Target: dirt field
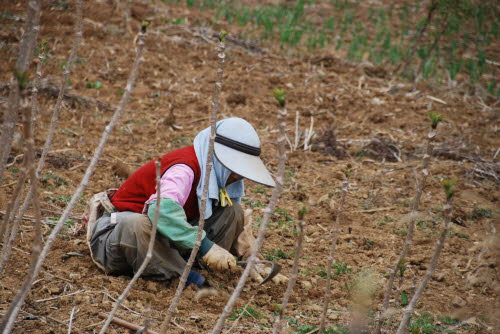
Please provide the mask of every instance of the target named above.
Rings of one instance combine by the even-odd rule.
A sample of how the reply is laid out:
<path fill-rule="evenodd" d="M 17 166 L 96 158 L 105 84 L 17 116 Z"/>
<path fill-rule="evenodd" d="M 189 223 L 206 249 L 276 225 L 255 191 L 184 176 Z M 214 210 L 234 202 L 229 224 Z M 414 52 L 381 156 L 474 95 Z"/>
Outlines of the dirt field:
<path fill-rule="evenodd" d="M 415 322 L 432 317 L 430 330 L 420 326 L 414 333 L 435 333 L 447 328 L 459 333 L 499 332 L 499 195 L 498 181 L 477 171 L 485 168 L 479 161 L 491 161 L 499 146 L 499 111 L 481 106 L 477 99 L 462 92 L 420 83 L 415 87 L 376 68 L 346 63 L 332 49 L 296 57 L 284 57 L 279 49 L 265 44 L 267 52 L 259 53 L 229 42 L 219 118 L 237 116 L 249 120 L 261 135 L 263 159 L 274 173 L 277 165 L 277 134 L 276 107 L 270 92 L 275 87 L 287 89 L 288 135 L 293 143 L 295 112 L 300 112 L 299 130 L 308 128 L 312 117 L 316 134 L 311 152 L 300 149 L 288 154 L 285 189 L 267 233 L 262 253 L 282 264 L 284 275 L 291 273 L 295 238 L 293 227 L 300 206 L 307 206 L 305 247 L 298 280 L 286 314 L 288 333 L 309 333 L 318 323 L 325 291 L 325 269 L 335 215 L 329 208 L 330 201 L 338 203 L 343 172 L 349 163 L 353 171 L 335 259 L 336 263 L 328 322 L 332 333 L 346 333 L 353 309 L 353 295 L 362 278 L 368 276 L 375 290 L 369 313 L 371 321 L 381 304 L 387 273 L 399 254 L 415 189 L 414 168 L 420 165 L 430 121 L 427 116 L 430 111 L 441 113 L 445 119 L 438 129 L 436 154 L 432 158 L 413 247 L 403 279 L 397 281 L 391 307 L 401 311 L 402 295 L 410 296 L 426 270 L 440 230 L 445 198 L 440 182 L 444 178 L 457 178 L 454 219 L 437 271 L 418 304 Z M 160 32 L 166 25 L 161 18 L 187 17 L 187 26 L 212 15 L 179 5 L 172 8 L 161 2 L 133 2 L 129 27 L 134 32 L 127 32 L 122 9 L 114 10 L 110 1 L 95 1 L 85 6 L 84 37 L 72 74 L 70 92 L 116 105 L 121 97 L 134 55 L 133 40 L 141 19 L 152 19 L 144 59 L 136 87 L 126 113 L 116 127 L 87 189 L 53 248 L 18 317 L 14 333 L 66 333 L 71 310 L 76 307 L 72 332 L 97 333 L 103 323 L 97 314 L 108 311 L 131 277 L 106 276 L 91 262 L 83 231 L 76 233 L 87 202 L 94 193 L 119 186 L 124 176 L 123 165 L 131 171 L 161 154 L 191 144 L 196 133 L 208 126 L 216 63 L 215 46 L 183 30 Z M 40 193 L 47 236 L 81 179 L 113 110 L 66 99 L 47 167 L 42 176 Z M 202 272 L 218 289 L 218 295 L 195 300 L 195 289 L 187 287 L 174 320 L 181 328 L 172 326 L 171 333 L 200 333 L 210 331 L 238 279 L 237 275 Z M 57 87 L 73 38 L 73 5 L 65 9 L 54 2 L 43 2 L 41 38 L 47 39 L 52 53 L 42 69 L 46 84 Z M 237 310 L 247 309 L 231 332 L 268 334 L 286 286 L 265 285 L 258 288 L 251 282 L 238 302 Z M 150 301 L 154 329 L 158 329 L 178 281 L 165 283 L 139 279 L 117 316 L 142 325 L 146 308 Z M 24 2 L 2 1 L 0 23 L 0 81 L 9 83 L 25 15 Z M 31 211 L 23 222 L 8 269 L 1 275 L 0 314 L 4 313 L 27 272 L 32 232 Z M 272 191 L 247 181 L 245 207 L 254 207 L 254 219 L 257 224 Z M 36 146 L 43 147 L 55 98 L 41 91 Z M 3 214 L 15 186 L 21 161 L 12 163 L 5 175 L 0 192 L 0 208 Z M 398 312 L 386 325 L 387 333 L 393 333 L 398 323 Z M 235 35 L 242 29 L 235 26 L 215 26 L 214 32 L 223 28 Z M 2 88 L 0 106 L 5 111 L 8 89 Z M 108 333 L 127 333 L 125 329 L 112 324 Z M 10 159 L 22 153 L 22 143 L 17 144 Z M 384 145 L 364 147 L 377 137 Z M 226 323 L 228 329 L 234 322 L 234 317 Z M 103 88 L 94 88 L 97 80 Z"/>

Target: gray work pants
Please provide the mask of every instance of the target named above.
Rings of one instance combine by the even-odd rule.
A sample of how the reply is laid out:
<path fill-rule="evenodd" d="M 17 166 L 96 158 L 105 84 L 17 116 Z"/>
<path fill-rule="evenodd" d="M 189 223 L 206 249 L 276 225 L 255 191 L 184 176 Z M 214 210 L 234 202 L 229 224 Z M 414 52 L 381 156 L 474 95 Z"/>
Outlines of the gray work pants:
<path fill-rule="evenodd" d="M 131 275 L 137 271 L 145 259 L 152 228 L 152 223 L 146 215 L 133 212 L 116 212 L 112 220 L 110 213 L 105 212 L 103 216 L 98 219 L 94 225 L 90 245 L 93 259 L 103 266 L 107 273 L 117 275 Z M 191 250 L 177 248 L 166 236 L 157 233 L 154 244 L 152 257 L 150 261 L 142 275 L 159 280 L 166 280 L 180 276 L 185 266 Z M 233 246 L 239 235 L 243 231 L 244 219 L 243 210 L 237 202 L 233 206 L 219 207 L 214 207 L 212 216 L 205 221 L 204 229 L 208 238 L 218 245 L 235 254 Z M 190 221 L 190 225 L 197 225 L 197 220 Z"/>

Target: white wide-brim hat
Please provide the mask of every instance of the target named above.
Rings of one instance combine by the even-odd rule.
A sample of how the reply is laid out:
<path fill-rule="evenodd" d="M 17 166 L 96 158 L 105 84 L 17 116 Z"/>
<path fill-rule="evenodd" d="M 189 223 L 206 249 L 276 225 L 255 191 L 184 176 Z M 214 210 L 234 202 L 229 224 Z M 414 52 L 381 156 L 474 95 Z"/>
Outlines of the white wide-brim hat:
<path fill-rule="evenodd" d="M 231 118 L 223 121 L 216 129 L 216 136 L 214 144 L 214 152 L 216 157 L 226 168 L 239 175 L 254 182 L 275 188 L 276 184 L 269 172 L 260 158 L 260 141 L 258 135 L 252 125 L 243 119 L 239 118 Z"/>

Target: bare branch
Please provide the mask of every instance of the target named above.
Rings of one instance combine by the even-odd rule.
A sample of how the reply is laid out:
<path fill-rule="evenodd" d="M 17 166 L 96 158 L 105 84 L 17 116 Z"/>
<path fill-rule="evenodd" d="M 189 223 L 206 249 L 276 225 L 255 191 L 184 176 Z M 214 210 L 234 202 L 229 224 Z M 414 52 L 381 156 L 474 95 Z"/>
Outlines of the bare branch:
<path fill-rule="evenodd" d="M 284 295 L 282 303 L 281 308 L 278 315 L 275 320 L 273 328 L 273 334 L 277 334 L 281 333 L 282 327 L 282 320 L 286 310 L 289 299 L 295 285 L 297 278 L 300 258 L 302 253 L 302 246 L 304 234 L 304 230 L 305 224 L 303 219 L 305 212 L 305 206 L 299 211 L 299 220 L 297 225 L 298 229 L 298 234 L 295 246 L 296 253 L 295 253 L 291 277 L 288 283 L 287 288 Z"/>
<path fill-rule="evenodd" d="M 19 175 L 16 188 L 6 211 L 7 211 L 1 226 L 0 227 L 0 236 L 4 235 L 4 239 L 2 251 L 0 257 L 0 276 L 3 271 L 4 266 L 9 260 L 12 250 L 13 243 L 17 234 L 20 222 L 30 202 L 32 196 L 31 189 L 24 203 L 20 214 L 15 218 L 20 202 L 23 189 L 25 184 L 26 176 L 26 170 L 24 166 Z M 43 44 L 38 57 L 38 61 L 34 83 L 32 89 L 32 97 L 31 101 L 32 105 L 32 113 L 31 126 L 34 138 L 35 134 L 36 115 L 38 111 L 38 104 L 37 100 L 43 62 L 45 55 L 44 47 Z M 39 174 L 37 171 L 37 175 L 39 178 Z M 12 224 L 12 219 L 15 222 Z"/>
<path fill-rule="evenodd" d="M 399 256 L 391 270 L 390 276 L 387 283 L 387 287 L 384 296 L 383 304 L 377 320 L 376 328 L 374 332 L 375 334 L 379 334 L 381 329 L 381 324 L 384 317 L 384 314 L 388 308 L 389 304 L 390 296 L 392 292 L 395 277 L 399 266 L 403 265 L 405 259 L 411 248 L 415 226 L 415 219 L 418 215 L 420 201 L 426 182 L 427 177 L 429 173 L 428 169 L 433 149 L 433 143 L 435 139 L 437 123 L 436 126 L 431 127 L 431 129 L 427 137 L 427 143 L 426 152 L 423 157 L 421 172 L 421 178 L 417 185 L 417 191 L 413 203 L 412 211 L 410 214 L 410 219 L 407 233 L 405 241 Z"/>
<path fill-rule="evenodd" d="M 0 150 L 0 183 L 2 180 L 6 163 L 11 152 L 12 142 L 16 124 L 18 119 L 20 99 L 27 85 L 28 77 L 27 72 L 33 56 L 34 49 L 38 35 L 39 30 L 40 12 L 40 4 L 39 0 L 27 1 L 27 17 L 23 35 L 20 43 L 18 60 L 16 62 L 14 77 L 11 81 L 11 88 L 8 101 L 8 107 L 4 114 L 2 133 L 0 137 L 0 143 L 2 143 Z"/>
<path fill-rule="evenodd" d="M 220 98 L 225 61 L 225 45 L 223 33 L 221 32 L 218 49 L 219 66 L 217 70 L 217 77 L 214 89 L 212 103 L 212 109 L 210 121 L 211 132 L 207 157 L 206 170 L 205 174 L 201 200 L 200 215 L 199 224 L 196 237 L 196 241 L 184 270 L 180 278 L 176 292 L 166 313 L 165 318 L 162 324 L 160 332 L 165 334 L 176 309 L 186 283 L 187 279 L 195 260 L 197 254 L 201 245 L 202 238 L 205 221 L 205 215 L 207 200 L 208 187 L 210 180 L 210 176 L 213 165 L 213 151 L 215 136 L 216 135 L 215 130 Z"/>
<path fill-rule="evenodd" d="M 38 181 L 35 168 L 34 157 L 34 141 L 32 125 L 32 109 L 28 107 L 26 99 L 23 99 L 23 107 L 25 111 L 24 122 L 24 134 L 26 142 L 25 167 L 29 172 L 30 180 L 33 191 L 33 203 L 35 215 L 34 234 L 34 240 L 32 250 L 32 256 L 30 268 L 23 284 L 14 298 L 11 305 L 18 303 L 28 292 L 36 275 L 36 263 L 41 251 L 42 242 L 41 213 L 38 191 Z M 12 324 L 17 314 L 11 306 L 9 308 L 0 325 L 0 330 L 8 333 L 12 330 L 9 326 L 8 320 L 12 319 Z"/>
<path fill-rule="evenodd" d="M 57 223 L 49 236 L 41 253 L 36 262 L 33 277 L 27 277 L 26 281 L 28 288 L 24 291 L 20 290 L 10 305 L 6 315 L 2 320 L 2 327 L 6 327 L 6 332 L 10 332 L 18 312 L 25 299 L 34 278 L 38 273 L 51 247 L 74 206 L 79 199 L 83 191 L 87 185 L 92 174 L 103 151 L 105 145 L 114 127 L 118 122 L 133 89 L 142 57 L 146 35 L 146 28 L 143 27 L 138 39 L 137 44 L 136 55 L 125 90 L 119 105 L 105 129 L 91 161 L 87 169 L 83 178 Z"/>
<path fill-rule="evenodd" d="M 331 295 L 331 274 L 333 261 L 338 237 L 340 233 L 340 225 L 342 221 L 343 215 L 343 211 L 345 203 L 346 196 L 348 192 L 349 188 L 349 183 L 347 177 L 342 184 L 342 191 L 333 233 L 329 254 L 327 264 L 327 272 L 326 289 L 322 315 L 320 321 L 318 332 L 322 334 L 325 327 L 325 325 L 328 307 Z"/>
<path fill-rule="evenodd" d="M 259 252 L 264 240 L 266 230 L 272 214 L 274 211 L 277 202 L 283 188 L 284 180 L 284 175 L 286 155 L 286 146 L 285 130 L 287 111 L 283 105 L 278 111 L 280 133 L 278 141 L 279 152 L 278 173 L 276 180 L 276 186 L 272 194 L 269 204 L 264 211 L 264 215 L 261 222 L 261 225 L 255 246 L 252 251 L 251 255 L 247 260 L 247 265 L 239 280 L 237 285 L 228 301 L 211 333 L 216 334 L 220 333 L 228 316 L 231 312 L 246 282 L 251 271 L 254 267 L 258 252 Z"/>
<path fill-rule="evenodd" d="M 118 297 L 112 310 L 109 314 L 107 319 L 100 331 L 100 334 L 104 334 L 111 322 L 122 301 L 126 298 L 132 287 L 140 276 L 141 276 L 146 267 L 151 260 L 153 248 L 156 237 L 157 227 L 159 216 L 159 212 L 161 197 L 160 189 L 161 171 L 160 172 L 161 164 L 161 158 L 157 158 L 155 162 L 156 168 L 156 190 L 157 202 L 154 213 L 154 217 L 146 256 L 143 262 L 127 286 L 119 297 Z"/>
<path fill-rule="evenodd" d="M 408 323 L 416 305 L 424 290 L 434 273 L 442 250 L 443 249 L 446 236 L 449 230 L 449 225 L 451 221 L 452 217 L 452 201 L 450 196 L 447 200 L 445 208 L 446 215 L 443 229 L 439 238 L 436 244 L 435 250 L 429 266 L 423 279 L 405 310 L 403 317 L 398 328 L 397 334 L 403 334 L 406 330 Z"/>

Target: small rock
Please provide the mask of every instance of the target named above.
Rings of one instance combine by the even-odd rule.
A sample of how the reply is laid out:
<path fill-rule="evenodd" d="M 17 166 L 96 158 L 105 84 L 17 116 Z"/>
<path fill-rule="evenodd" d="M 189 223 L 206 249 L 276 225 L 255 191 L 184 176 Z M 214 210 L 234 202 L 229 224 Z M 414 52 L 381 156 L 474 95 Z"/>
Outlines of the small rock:
<path fill-rule="evenodd" d="M 462 299 L 462 298 L 458 296 L 454 296 L 452 300 L 452 304 L 453 306 L 461 308 L 465 306 L 466 305 L 466 301 Z"/>

